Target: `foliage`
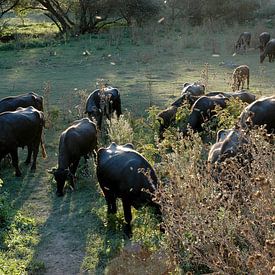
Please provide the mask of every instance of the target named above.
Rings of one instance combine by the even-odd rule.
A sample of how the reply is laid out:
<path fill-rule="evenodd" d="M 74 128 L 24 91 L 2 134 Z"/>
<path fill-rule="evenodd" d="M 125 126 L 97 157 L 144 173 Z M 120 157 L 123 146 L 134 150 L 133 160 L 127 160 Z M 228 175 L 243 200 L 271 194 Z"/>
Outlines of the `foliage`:
<path fill-rule="evenodd" d="M 12 215 L 14 211 L 8 203 L 4 197 L 2 197 L 2 201 L 0 203 L 1 208 L 0 209 L 2 216 L 3 214 L 3 205 L 5 205 L 5 216 L 6 221 L 0 228 L 0 238 L 1 242 L 0 251 L 0 270 L 1 274 L 23 274 L 26 270 L 31 269 L 31 271 L 38 270 L 40 271 L 44 269 L 43 263 L 39 262 L 33 263 L 30 267 L 29 265 L 32 259 L 34 253 L 33 248 L 37 243 L 37 225 L 34 220 L 23 215 L 19 212 L 14 215 Z"/>
<path fill-rule="evenodd" d="M 217 0 L 205 0 L 201 1 L 197 0 L 196 1 L 184 0 L 167 0 L 167 7 L 171 9 L 171 17 L 173 20 L 177 18 L 182 18 L 187 19 L 193 24 L 202 24 L 204 21 L 221 19 L 227 22 L 232 23 L 237 20 L 239 22 L 243 22 L 246 20 L 252 19 L 255 15 L 255 11 L 260 8 L 258 0 L 243 0 L 239 1 L 233 0 L 229 1 Z"/>
<path fill-rule="evenodd" d="M 127 118 L 127 115 L 121 115 L 119 119 L 113 117 L 111 121 L 107 121 L 108 131 L 108 135 L 111 142 L 114 142 L 120 145 L 128 143 L 133 143 L 133 130 Z"/>
<path fill-rule="evenodd" d="M 213 140 L 216 138 L 216 132 L 222 129 L 230 129 L 234 127 L 237 123 L 240 115 L 243 110 L 247 105 L 247 103 L 245 103 L 238 99 L 230 98 L 230 99 L 227 103 L 226 108 L 222 108 L 218 106 L 216 106 L 215 111 L 214 109 L 215 114 L 212 118 L 204 123 L 203 124 L 203 128 L 205 129 L 202 135 L 207 137 Z"/>
<path fill-rule="evenodd" d="M 274 208 L 275 164 L 274 159 L 275 155 L 274 146 L 266 141 L 261 131 L 254 131 L 249 135 L 250 142 L 246 149 L 251 151 L 253 160 L 249 174 L 235 158 L 228 161 L 225 165 L 219 182 L 214 182 L 210 175 L 206 165 L 201 159 L 202 144 L 196 136 L 191 137 L 190 140 L 180 139 L 171 143 L 173 153 L 167 155 L 166 150 L 162 151 L 162 164 L 157 173 L 162 176 L 163 186 L 159 191 L 156 197 L 161 206 L 164 219 L 164 225 L 167 236 L 171 255 L 179 262 L 187 266 L 191 264 L 191 269 L 206 273 L 212 272 L 232 274 L 264 272 L 270 274 L 274 258 L 274 233 L 272 228 L 274 223 Z"/>

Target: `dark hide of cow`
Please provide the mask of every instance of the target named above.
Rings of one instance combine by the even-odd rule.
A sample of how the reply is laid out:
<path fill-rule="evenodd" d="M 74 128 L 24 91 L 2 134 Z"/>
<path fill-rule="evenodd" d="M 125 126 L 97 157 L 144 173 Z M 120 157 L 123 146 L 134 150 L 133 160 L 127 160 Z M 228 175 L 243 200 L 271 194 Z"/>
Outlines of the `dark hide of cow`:
<path fill-rule="evenodd" d="M 43 111 L 43 97 L 36 94 L 32 92 L 29 93 L 16 96 L 7 97 L 0 100 L 0 113 L 7 111 L 15 111 L 18 107 L 22 107 L 25 108 L 31 106 L 32 106 L 38 110 Z"/>
<path fill-rule="evenodd" d="M 272 97 L 267 97 L 261 98 L 252 103 L 246 107 L 240 116 L 240 123 L 241 127 L 245 129 L 258 125 L 258 126 L 265 125 L 268 134 L 274 133 L 275 131 L 275 96 L 270 96 Z"/>
<path fill-rule="evenodd" d="M 193 105 L 191 109 L 191 112 L 188 119 L 187 126 L 193 130 L 199 132 L 203 130 L 202 125 L 202 123 L 208 120 L 214 115 L 217 113 L 214 110 L 216 106 L 218 106 L 222 108 L 225 108 L 228 100 L 229 99 L 221 95 L 216 95 L 218 96 L 203 96 L 198 99 Z M 188 132 L 188 128 L 186 129 L 181 129 L 181 131 L 185 136 Z"/>
<path fill-rule="evenodd" d="M 264 60 L 267 55 L 269 59 L 269 62 L 273 62 L 275 58 L 275 39 L 271 39 L 266 45 L 265 49 L 264 50 L 260 56 L 260 63 L 263 63 Z"/>
<path fill-rule="evenodd" d="M 97 136 L 96 125 L 88 118 L 84 118 L 80 120 L 77 120 L 68 128 L 63 132 L 60 137 L 59 145 L 58 168 L 48 172 L 53 173 L 57 184 L 57 189 L 56 193 L 58 196 L 62 196 L 65 183 L 65 181 L 69 179 L 71 181 L 71 185 L 74 189 L 75 177 L 75 173 L 77 169 L 80 159 L 83 156 L 85 159 L 90 153 L 94 153 L 97 148 Z"/>
<path fill-rule="evenodd" d="M 20 176 L 21 172 L 18 165 L 18 152 L 17 148 L 27 146 L 28 150 L 28 154 L 25 163 L 28 164 L 31 162 L 31 158 L 33 155 L 33 160 L 31 168 L 32 172 L 36 170 L 36 161 L 39 149 L 39 144 L 41 144 L 42 150 L 42 155 L 45 159 L 46 155 L 44 144 L 42 141 L 42 133 L 45 122 L 43 112 L 36 110 L 33 106 L 25 108 L 19 108 L 15 111 L 11 112 L 4 112 L 0 114 L 0 160 L 9 153 L 12 159 L 12 164 L 15 168 L 16 176 Z"/>
<path fill-rule="evenodd" d="M 92 92 L 89 96 L 86 102 L 86 108 L 85 112 L 91 120 L 95 120 L 97 125 L 100 130 L 101 128 L 103 116 L 105 116 L 110 120 L 113 113 L 115 113 L 118 118 L 119 118 L 122 113 L 121 108 L 121 102 L 120 95 L 119 91 L 115 88 L 109 86 L 102 89 L 103 90 L 98 89 Z"/>
<path fill-rule="evenodd" d="M 240 100 L 249 104 L 255 101 L 256 100 L 256 96 L 249 92 L 245 90 L 239 90 L 241 91 L 233 92 L 225 92 L 215 91 L 207 93 L 206 96 L 212 96 L 221 95 L 229 99 L 232 98 L 236 98 Z"/>
<path fill-rule="evenodd" d="M 183 85 L 183 89 L 180 97 L 173 102 L 168 108 L 160 112 L 157 117 L 160 125 L 159 130 L 159 138 L 163 140 L 163 134 L 166 128 L 167 129 L 175 120 L 177 109 L 180 107 L 185 103 L 189 104 L 190 108 L 194 103 L 200 96 L 204 95 L 205 90 L 205 86 L 202 84 L 194 83 L 192 84 L 186 83 L 184 84 Z"/>
<path fill-rule="evenodd" d="M 250 164 L 252 160 L 252 156 L 249 150 L 245 146 L 248 142 L 248 138 L 249 138 L 243 130 L 238 128 L 235 128 L 227 130 L 220 130 L 217 134 L 217 139 L 215 144 L 213 144 L 209 152 L 208 157 L 209 166 L 211 175 L 216 182 L 217 182 L 221 179 L 225 180 L 224 176 L 226 173 L 226 167 L 221 164 L 226 160 L 230 158 L 235 158 L 239 165 L 246 168 L 247 173 L 249 173 L 249 169 L 251 168 Z M 232 183 L 227 178 L 226 185 L 232 189 Z"/>
<path fill-rule="evenodd" d="M 223 142 L 226 138 L 230 131 L 232 131 L 232 129 L 228 129 L 230 130 L 219 130 L 217 134 L 216 141 L 217 142 L 212 145 L 208 154 L 208 162 L 212 164 L 213 164 L 219 160 L 221 153 L 221 149 Z"/>
<path fill-rule="evenodd" d="M 108 214 L 114 214 L 117 212 L 116 199 L 121 198 L 122 200 L 125 220 L 127 224 L 126 231 L 127 235 L 131 234 L 131 226 L 130 224 L 132 219 L 131 206 L 138 208 L 146 204 L 155 206 L 159 214 L 159 206 L 152 201 L 152 195 L 156 189 L 158 182 L 156 175 L 153 169 L 146 159 L 132 148 L 134 147 L 130 145 L 119 146 L 113 142 L 109 147 L 99 149 L 97 155 L 98 160 L 97 173 L 98 180 L 106 200 L 108 208 Z"/>
<path fill-rule="evenodd" d="M 184 83 L 183 85 L 183 89 L 181 95 L 188 95 L 197 96 L 201 96 L 205 94 L 205 85 L 201 84 L 195 82 L 195 83 L 190 84 L 188 83 Z"/>
<path fill-rule="evenodd" d="M 267 43 L 269 42 L 270 38 L 271 38 L 270 33 L 266 32 L 264 32 L 259 35 L 259 39 L 260 45 L 259 44 L 260 52 L 263 52 L 265 48 Z"/>

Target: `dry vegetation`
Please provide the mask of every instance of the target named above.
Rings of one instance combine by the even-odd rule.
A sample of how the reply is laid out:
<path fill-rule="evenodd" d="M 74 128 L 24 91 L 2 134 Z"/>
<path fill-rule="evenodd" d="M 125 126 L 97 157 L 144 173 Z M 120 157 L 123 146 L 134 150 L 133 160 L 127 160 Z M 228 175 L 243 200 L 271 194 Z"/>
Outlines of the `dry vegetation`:
<path fill-rule="evenodd" d="M 164 224 L 171 256 L 175 257 L 177 261 L 183 263 L 187 266 L 191 264 L 193 269 L 204 273 L 213 272 L 231 274 L 238 274 L 242 273 L 255 274 L 262 273 L 271 274 L 274 267 L 275 246 L 274 233 L 275 161 L 275 154 L 274 145 L 266 141 L 263 136 L 262 130 L 256 130 L 249 133 L 250 141 L 245 150 L 251 152 L 253 160 L 249 169 L 240 162 L 237 157 L 229 160 L 224 163 L 218 182 L 211 178 L 207 164 L 200 158 L 204 147 L 197 135 L 193 135 L 190 139 L 172 140 L 170 144 L 173 153 L 167 154 L 165 148 L 161 149 L 162 162 L 157 169 L 163 183 L 156 197 L 162 208 Z"/>

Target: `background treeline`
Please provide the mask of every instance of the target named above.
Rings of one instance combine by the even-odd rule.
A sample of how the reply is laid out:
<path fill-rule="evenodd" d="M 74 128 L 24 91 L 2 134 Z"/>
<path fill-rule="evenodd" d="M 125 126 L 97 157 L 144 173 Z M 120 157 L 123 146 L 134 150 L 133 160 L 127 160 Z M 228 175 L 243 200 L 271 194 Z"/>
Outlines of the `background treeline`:
<path fill-rule="evenodd" d="M 227 23 L 237 22 L 243 23 L 256 18 L 268 18 L 275 15 L 275 3 L 271 0 L 233 0 L 229 1 L 217 0 L 168 0 L 164 1 L 160 0 L 61 0 L 0 0 L 0 17 L 11 11 L 15 11 L 16 15 L 21 16 L 26 14 L 30 11 L 42 12 L 56 24 L 61 33 L 83 34 L 84 33 L 95 33 L 105 26 L 117 22 L 129 25 L 135 24 L 141 26 L 152 20 L 157 20 L 165 24 L 172 24 L 176 21 L 188 22 L 195 25 L 202 24 L 206 21 L 222 20 Z"/>

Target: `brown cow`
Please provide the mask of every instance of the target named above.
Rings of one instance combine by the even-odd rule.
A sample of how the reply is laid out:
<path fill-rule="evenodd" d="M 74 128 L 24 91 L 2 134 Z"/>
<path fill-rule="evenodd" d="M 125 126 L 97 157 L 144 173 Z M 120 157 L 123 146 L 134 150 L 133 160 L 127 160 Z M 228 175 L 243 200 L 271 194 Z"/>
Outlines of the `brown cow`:
<path fill-rule="evenodd" d="M 247 89 L 249 89 L 249 67 L 246 65 L 242 65 L 238 67 L 234 70 L 234 71 L 232 75 L 233 80 L 232 89 L 234 91 L 241 89 L 245 89 L 244 88 L 245 79 L 247 82 Z"/>

